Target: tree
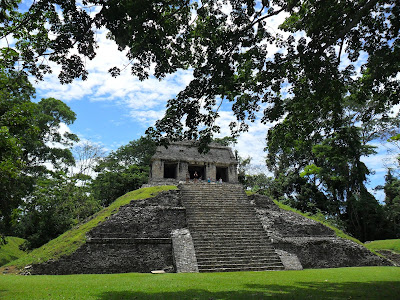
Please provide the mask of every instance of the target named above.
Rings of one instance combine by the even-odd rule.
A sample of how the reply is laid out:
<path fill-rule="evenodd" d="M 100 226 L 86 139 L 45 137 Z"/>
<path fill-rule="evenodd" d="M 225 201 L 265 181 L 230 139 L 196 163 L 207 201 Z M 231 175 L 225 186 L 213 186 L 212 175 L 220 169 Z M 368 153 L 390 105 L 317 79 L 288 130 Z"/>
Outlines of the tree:
<path fill-rule="evenodd" d="M 1 3 L 1 20 L 0 37 L 4 40 L 12 36 L 17 40 L 16 44 L 2 48 L 1 64 L 9 70 L 19 68 L 40 78 L 44 73 L 52 71 L 46 61 L 53 61 L 61 65 L 60 81 L 66 83 L 80 76 L 85 79 L 87 75 L 83 57 L 93 58 L 96 52 L 95 29 L 103 27 L 109 30 L 109 37 L 116 42 L 120 50 L 126 50 L 133 74 L 141 79 L 148 78 L 151 68 L 155 77 L 161 78 L 180 69 L 193 69 L 194 78 L 182 92 L 168 102 L 166 115 L 151 130 L 160 141 L 188 138 L 211 142 L 213 133 L 220 131 L 215 121 L 222 102 L 230 102 L 238 122 L 230 124 L 233 135 L 247 129 L 247 123 L 256 119 L 255 112 L 264 109 L 263 122 L 275 121 L 292 114 L 300 119 L 307 115 L 325 128 L 334 128 L 343 110 L 343 102 L 349 97 L 364 108 L 363 119 L 384 113 L 399 101 L 399 43 L 398 0 L 323 1 L 293 0 L 282 1 L 214 0 L 193 1 L 189 0 L 111 0 L 86 0 L 81 7 L 73 0 L 36 0 L 26 12 L 20 13 L 17 9 L 19 1 L 13 0 Z M 286 35 L 277 34 L 268 22 L 274 17 L 285 15 L 280 27 Z M 116 77 L 121 71 L 116 66 L 109 71 Z M 99 6 L 96 11 L 90 12 L 91 6 Z"/>
<path fill-rule="evenodd" d="M 13 229 L 15 234 L 26 239 L 25 248 L 30 249 L 37 248 L 60 235 L 96 212 L 101 208 L 99 201 L 95 200 L 93 196 L 90 192 L 90 186 L 87 184 L 82 184 L 82 176 L 76 176 L 70 177 L 64 172 L 59 172 L 52 175 L 37 179 L 34 191 L 26 197 L 19 209 L 14 212 L 14 224 Z"/>
<path fill-rule="evenodd" d="M 10 230 L 11 215 L 13 210 L 19 206 L 24 198 L 32 192 L 38 178 L 52 172 L 46 166 L 47 162 L 57 169 L 73 164 L 74 160 L 68 147 L 79 138 L 68 132 L 62 133 L 58 131 L 61 122 L 71 124 L 75 119 L 75 113 L 65 104 L 59 100 L 52 98 L 41 99 L 38 103 L 31 102 L 30 98 L 35 94 L 24 73 L 13 72 L 8 73 L 1 69 L 0 90 L 0 144 L 1 150 L 0 159 L 0 189 L 1 193 L 0 204 L 0 232 L 5 233 Z"/>
<path fill-rule="evenodd" d="M 68 83 L 79 77 L 86 79 L 88 74 L 84 66 L 84 57 L 91 59 L 95 56 L 94 20 L 86 9 L 78 7 L 75 0 L 61 0 L 49 1 L 45 0 L 33 1 L 28 10 L 24 12 L 19 11 L 20 0 L 1 1 L 0 8 L 0 40 L 8 46 L 1 48 L 0 64 L 7 72 L 18 71 L 34 75 L 37 79 L 42 80 L 44 74 L 52 72 L 50 63 L 55 62 L 62 67 L 58 77 L 62 83 Z M 9 44 L 12 39 L 16 39 L 15 44 Z"/>
<path fill-rule="evenodd" d="M 84 80 L 86 76 L 82 56 L 92 58 L 95 54 L 94 28 L 105 27 L 120 49 L 127 52 L 132 74 L 144 80 L 154 70 L 153 75 L 159 79 L 180 69 L 193 69 L 193 80 L 173 99 L 169 100 L 165 116 L 147 131 L 161 143 L 182 139 L 199 139 L 201 146 L 212 141 L 213 134 L 219 131 L 218 112 L 223 103 L 229 103 L 237 120 L 229 125 L 234 137 L 248 128 L 248 123 L 255 120 L 257 111 L 263 111 L 262 122 L 275 122 L 275 126 L 268 134 L 269 164 L 281 172 L 300 174 L 317 159 L 316 170 L 323 172 L 309 175 L 312 181 L 324 180 L 325 190 L 332 194 L 344 195 L 347 200 L 354 194 L 353 189 L 361 192 L 366 171 L 359 160 L 360 146 L 351 158 L 349 150 L 345 147 L 345 163 L 341 164 L 340 175 L 352 179 L 352 184 L 339 191 L 327 170 L 335 172 L 330 161 L 331 157 L 321 157 L 322 153 L 335 155 L 334 151 L 327 151 L 330 145 L 341 140 L 351 145 L 367 140 L 388 129 L 385 124 L 393 106 L 399 103 L 400 86 L 399 81 L 400 58 L 399 21 L 400 3 L 396 0 L 317 1 L 297 0 L 250 1 L 246 0 L 147 0 L 84 1 L 84 5 L 99 5 L 98 12 L 89 15 L 87 7 L 78 7 L 74 1 L 44 0 L 35 2 L 26 13 L 16 12 L 16 0 L 1 5 L 4 26 L 0 28 L 0 37 L 12 36 L 19 41 L 13 46 L 2 48 L 1 65 L 10 73 L 20 66 L 24 72 L 33 74 L 40 79 L 42 74 L 50 71 L 49 66 L 40 61 L 44 56 L 61 65 L 60 81 L 68 82 L 80 75 Z M 272 18 L 286 13 L 280 28 L 285 34 L 277 34 L 269 23 Z M 374 121 L 364 134 L 355 133 L 359 122 L 366 124 L 369 119 Z M 116 77 L 121 70 L 117 66 L 109 71 Z M 67 55 L 76 45 L 78 54 Z M 62 17 L 55 12 L 57 7 Z"/>
<path fill-rule="evenodd" d="M 140 188 L 145 183 L 147 183 L 149 176 L 149 171 L 150 159 L 154 154 L 156 149 L 156 145 L 150 137 L 146 136 L 130 142 L 126 145 L 121 147 L 115 151 L 111 152 L 108 156 L 101 160 L 95 170 L 97 175 L 92 184 L 93 193 L 95 198 L 101 201 L 102 206 L 107 206 L 119 197 L 130 191 Z"/>
<path fill-rule="evenodd" d="M 385 197 L 385 207 L 386 213 L 390 222 L 390 228 L 396 238 L 400 236 L 400 180 L 393 175 L 391 170 L 389 169 L 387 174 L 385 177 L 385 183 L 384 187 Z"/>
<path fill-rule="evenodd" d="M 104 159 L 105 153 L 104 149 L 100 146 L 92 142 L 88 141 L 83 142 L 78 144 L 73 147 L 72 152 L 74 156 L 75 161 L 77 165 L 76 168 L 72 168 L 70 171 L 70 176 L 76 176 L 80 177 L 84 180 L 87 179 L 91 179 L 95 174 L 95 169 L 98 164 L 103 157 Z"/>

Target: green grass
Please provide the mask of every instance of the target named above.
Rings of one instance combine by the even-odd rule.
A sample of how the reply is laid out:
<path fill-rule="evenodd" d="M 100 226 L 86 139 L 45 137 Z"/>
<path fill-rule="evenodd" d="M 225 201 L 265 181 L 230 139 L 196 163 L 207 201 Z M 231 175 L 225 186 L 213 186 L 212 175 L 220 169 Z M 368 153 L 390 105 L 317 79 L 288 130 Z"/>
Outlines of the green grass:
<path fill-rule="evenodd" d="M 69 255 L 76 251 L 79 247 L 85 243 L 86 239 L 86 234 L 92 229 L 105 220 L 111 215 L 116 213 L 120 207 L 129 203 L 133 200 L 139 200 L 153 197 L 160 192 L 178 188 L 175 186 L 158 186 L 154 187 L 151 187 L 139 189 L 128 193 L 122 196 L 105 208 L 94 215 L 85 223 L 79 225 L 68 231 L 41 247 L 34 250 L 25 256 L 6 265 L 15 266 L 19 268 L 32 264 L 44 262 L 52 259 L 56 259 L 62 256 Z"/>
<path fill-rule="evenodd" d="M 19 249 L 19 247 L 25 240 L 21 238 L 15 237 L 6 237 L 6 244 L 0 246 L 0 266 L 1 266 L 9 262 L 17 259 L 27 254 L 23 251 Z"/>
<path fill-rule="evenodd" d="M 368 249 L 376 251 L 383 250 L 389 250 L 397 253 L 400 254 L 400 239 L 390 239 L 388 240 L 378 240 L 367 243 L 365 245 Z"/>
<path fill-rule="evenodd" d="M 0 277 L 0 299 L 7 299 L 271 299 L 397 299 L 400 292 L 400 268 L 392 267 L 361 267 L 357 268 L 319 269 L 296 271 L 213 273 L 163 274 L 158 275 L 133 273 L 125 274 L 89 275 L 39 276 L 28 276 L 4 275 Z"/>
<path fill-rule="evenodd" d="M 301 215 L 309 219 L 311 219 L 324 225 L 330 228 L 335 232 L 336 236 L 353 241 L 354 242 L 361 245 L 365 245 L 362 242 L 357 239 L 353 237 L 348 235 L 341 230 L 334 226 L 324 221 L 316 216 L 305 213 L 302 212 L 295 209 L 276 200 L 272 201 L 280 208 L 284 210 L 291 211 Z M 249 196 L 255 193 L 253 191 L 249 191 L 245 191 L 248 196 Z M 369 249 L 373 252 L 378 255 L 380 255 L 374 252 L 374 251 L 375 250 Z"/>
<path fill-rule="evenodd" d="M 357 239 L 346 234 L 343 231 L 320 219 L 315 216 L 304 213 L 301 212 L 276 200 L 273 200 L 275 204 L 276 204 L 282 209 L 294 212 L 308 218 L 320 223 L 330 228 L 335 231 L 336 236 L 346 239 L 350 240 L 361 245 L 365 245 Z"/>

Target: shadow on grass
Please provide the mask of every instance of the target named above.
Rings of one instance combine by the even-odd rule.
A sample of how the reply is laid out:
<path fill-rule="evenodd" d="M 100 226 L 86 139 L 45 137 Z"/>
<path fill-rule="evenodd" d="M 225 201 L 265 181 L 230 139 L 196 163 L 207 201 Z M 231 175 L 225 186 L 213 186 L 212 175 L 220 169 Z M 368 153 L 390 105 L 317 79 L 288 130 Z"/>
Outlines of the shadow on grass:
<path fill-rule="evenodd" d="M 400 292 L 400 286 L 399 281 L 385 281 L 383 282 L 366 282 L 362 283 L 358 282 L 334 283 L 324 282 L 306 282 L 296 283 L 292 285 L 271 285 L 249 284 L 242 287 L 238 286 L 238 290 L 232 291 L 222 291 L 216 292 L 200 289 L 190 289 L 182 291 L 157 293 L 150 293 L 130 291 L 124 291 L 106 292 L 98 295 L 98 299 L 206 299 L 210 300 L 215 299 L 264 299 L 268 298 L 279 299 L 398 299 Z"/>

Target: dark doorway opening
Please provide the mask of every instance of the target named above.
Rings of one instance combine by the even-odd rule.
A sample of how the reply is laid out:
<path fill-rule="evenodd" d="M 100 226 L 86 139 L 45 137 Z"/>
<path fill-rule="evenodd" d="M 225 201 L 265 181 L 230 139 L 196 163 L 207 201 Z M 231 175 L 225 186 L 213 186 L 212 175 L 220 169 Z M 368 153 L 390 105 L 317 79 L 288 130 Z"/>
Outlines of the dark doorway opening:
<path fill-rule="evenodd" d="M 205 167 L 203 166 L 189 165 L 188 170 L 190 175 L 190 179 L 194 179 L 194 174 L 196 171 L 198 175 L 198 179 L 204 180 L 205 178 Z"/>
<path fill-rule="evenodd" d="M 228 168 L 226 167 L 217 167 L 216 170 L 216 179 L 217 181 L 221 178 L 223 182 L 228 182 Z"/>
<path fill-rule="evenodd" d="M 175 163 L 176 164 L 166 163 L 168 164 L 164 164 L 164 178 L 171 178 L 176 179 L 177 177 L 177 164 Z"/>

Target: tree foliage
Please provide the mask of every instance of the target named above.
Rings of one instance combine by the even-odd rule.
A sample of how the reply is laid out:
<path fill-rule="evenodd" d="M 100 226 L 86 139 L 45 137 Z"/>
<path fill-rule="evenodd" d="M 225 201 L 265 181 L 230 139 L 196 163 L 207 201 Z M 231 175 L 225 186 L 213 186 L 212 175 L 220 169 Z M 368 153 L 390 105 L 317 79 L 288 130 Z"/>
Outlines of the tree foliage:
<path fill-rule="evenodd" d="M 96 212 L 101 208 L 99 202 L 91 195 L 89 185 L 82 182 L 82 176 L 75 176 L 71 177 L 63 172 L 58 172 L 53 176 L 45 178 L 39 178 L 32 193 L 28 195 L 18 210 L 14 212 L 14 233 L 26 239 L 27 241 L 24 246 L 27 249 L 37 248 L 60 235 Z"/>
<path fill-rule="evenodd" d="M 385 178 L 384 193 L 385 191 L 385 208 L 389 221 L 390 221 L 388 225 L 390 229 L 395 237 L 400 237 L 400 179 L 394 176 L 391 170 L 389 169 L 387 174 Z"/>
<path fill-rule="evenodd" d="M 18 10 L 20 0 L 1 1 L 0 8 L 0 39 L 5 42 L 7 46 L 1 48 L 0 64 L 9 71 L 16 70 L 31 74 L 39 79 L 43 79 L 43 75 L 52 72 L 50 65 L 51 61 L 62 66 L 58 77 L 62 83 L 69 83 L 74 79 L 79 77 L 86 79 L 88 73 L 84 66 L 84 57 L 91 59 L 95 56 L 96 43 L 94 37 L 94 21 L 87 10 L 78 7 L 75 0 L 33 1 L 28 10 L 24 12 Z M 12 43 L 13 39 L 17 40 Z"/>
<path fill-rule="evenodd" d="M 362 162 L 362 156 L 372 154 L 368 143 L 373 139 L 398 133 L 399 120 L 390 110 L 400 102 L 399 72 L 400 68 L 400 2 L 396 0 L 315 1 L 305 0 L 275 0 L 267 1 L 233 0 L 85 0 L 81 7 L 73 0 L 36 0 L 25 13 L 17 10 L 18 0 L 10 0 L 0 4 L 0 38 L 6 46 L 1 48 L 0 65 L 4 74 L 33 74 L 38 79 L 51 70 L 48 62 L 55 62 L 61 66 L 59 77 L 62 83 L 67 83 L 78 77 L 86 78 L 84 58 L 94 58 L 96 50 L 95 33 L 98 28 L 106 28 L 121 51 L 126 51 L 133 75 L 145 80 L 152 72 L 155 77 L 160 79 L 180 69 L 193 70 L 193 79 L 175 98 L 168 100 L 165 116 L 147 131 L 160 143 L 181 139 L 199 139 L 202 145 L 209 143 L 220 129 L 217 120 L 220 107 L 230 105 L 236 118 L 230 125 L 233 137 L 248 129 L 248 123 L 253 122 L 260 113 L 262 123 L 274 122 L 267 136 L 267 164 L 275 174 L 277 180 L 288 183 L 274 191 L 300 201 L 299 206 L 328 211 L 348 218 L 363 205 L 372 205 L 371 196 L 365 189 L 365 181 L 369 171 Z M 17 140 L 7 138 L 0 146 L 4 148 L 4 161 L 19 168 Z M 138 172 L 115 162 L 115 157 L 109 157 L 109 165 L 104 164 L 103 175 L 114 169 L 120 174 Z M 270 23 L 280 17 L 280 28 L 284 34 L 277 33 Z M 121 70 L 117 65 L 109 71 L 115 77 Z M 0 136 L 9 136 L 7 129 L 1 128 Z M 16 43 L 8 44 L 12 37 Z"/>
<path fill-rule="evenodd" d="M 24 74 L 3 72 L 1 77 L 0 86 L 0 145 L 1 149 L 0 156 L 0 188 L 1 192 L 0 205 L 0 231 L 5 232 L 10 229 L 11 213 L 34 188 L 37 178 L 49 174 L 50 170 L 46 167 L 46 163 L 50 164 L 57 169 L 73 164 L 74 160 L 68 147 L 78 138 L 73 134 L 59 131 L 60 123 L 71 124 L 75 119 L 75 115 L 68 106 L 59 100 L 52 98 L 41 99 L 38 103 L 31 102 L 30 97 L 34 96 L 34 91 Z"/>
<path fill-rule="evenodd" d="M 150 160 L 154 154 L 156 149 L 156 143 L 149 137 L 146 136 L 132 141 L 116 150 L 112 152 L 106 157 L 99 162 L 95 169 L 97 175 L 92 184 L 92 188 L 94 197 L 99 200 L 103 206 L 107 206 L 120 196 L 128 192 L 139 188 L 148 181 Z"/>
<path fill-rule="evenodd" d="M 9 70 L 21 69 L 38 77 L 51 70 L 48 62 L 52 61 L 61 65 L 60 81 L 66 83 L 79 76 L 85 79 L 87 74 L 84 65 L 84 57 L 93 58 L 96 53 L 95 31 L 99 28 L 106 28 L 120 50 L 126 50 L 132 74 L 142 79 L 147 78 L 152 70 L 155 77 L 161 78 L 180 69 L 192 68 L 194 79 L 174 98 L 169 101 L 165 117 L 151 130 L 160 140 L 171 139 L 200 137 L 204 142 L 210 142 L 214 132 L 220 129 L 215 122 L 221 102 L 230 102 L 237 120 L 231 127 L 233 134 L 247 129 L 247 122 L 255 119 L 257 111 L 263 110 L 263 122 L 276 121 L 285 116 L 311 121 L 315 127 L 338 128 L 344 108 L 343 104 L 347 98 L 363 108 L 360 119 L 366 120 L 374 116 L 384 116 L 388 109 L 399 102 L 399 84 L 397 76 L 399 69 L 399 2 L 394 0 L 321 1 L 295 0 L 252 1 L 244 0 L 205 0 L 201 1 L 181 0 L 111 0 L 86 0 L 81 7 L 73 0 L 35 0 L 26 12 L 18 12 L 17 0 L 1 3 L 1 19 L 4 25 L 0 29 L 0 36 L 3 40 L 12 37 L 18 42 L 2 49 L 1 63 Z M 282 18 L 280 28 L 285 31 L 284 35 L 277 34 L 269 23 L 275 17 Z M 116 76 L 121 72 L 117 66 L 109 71 Z"/>

